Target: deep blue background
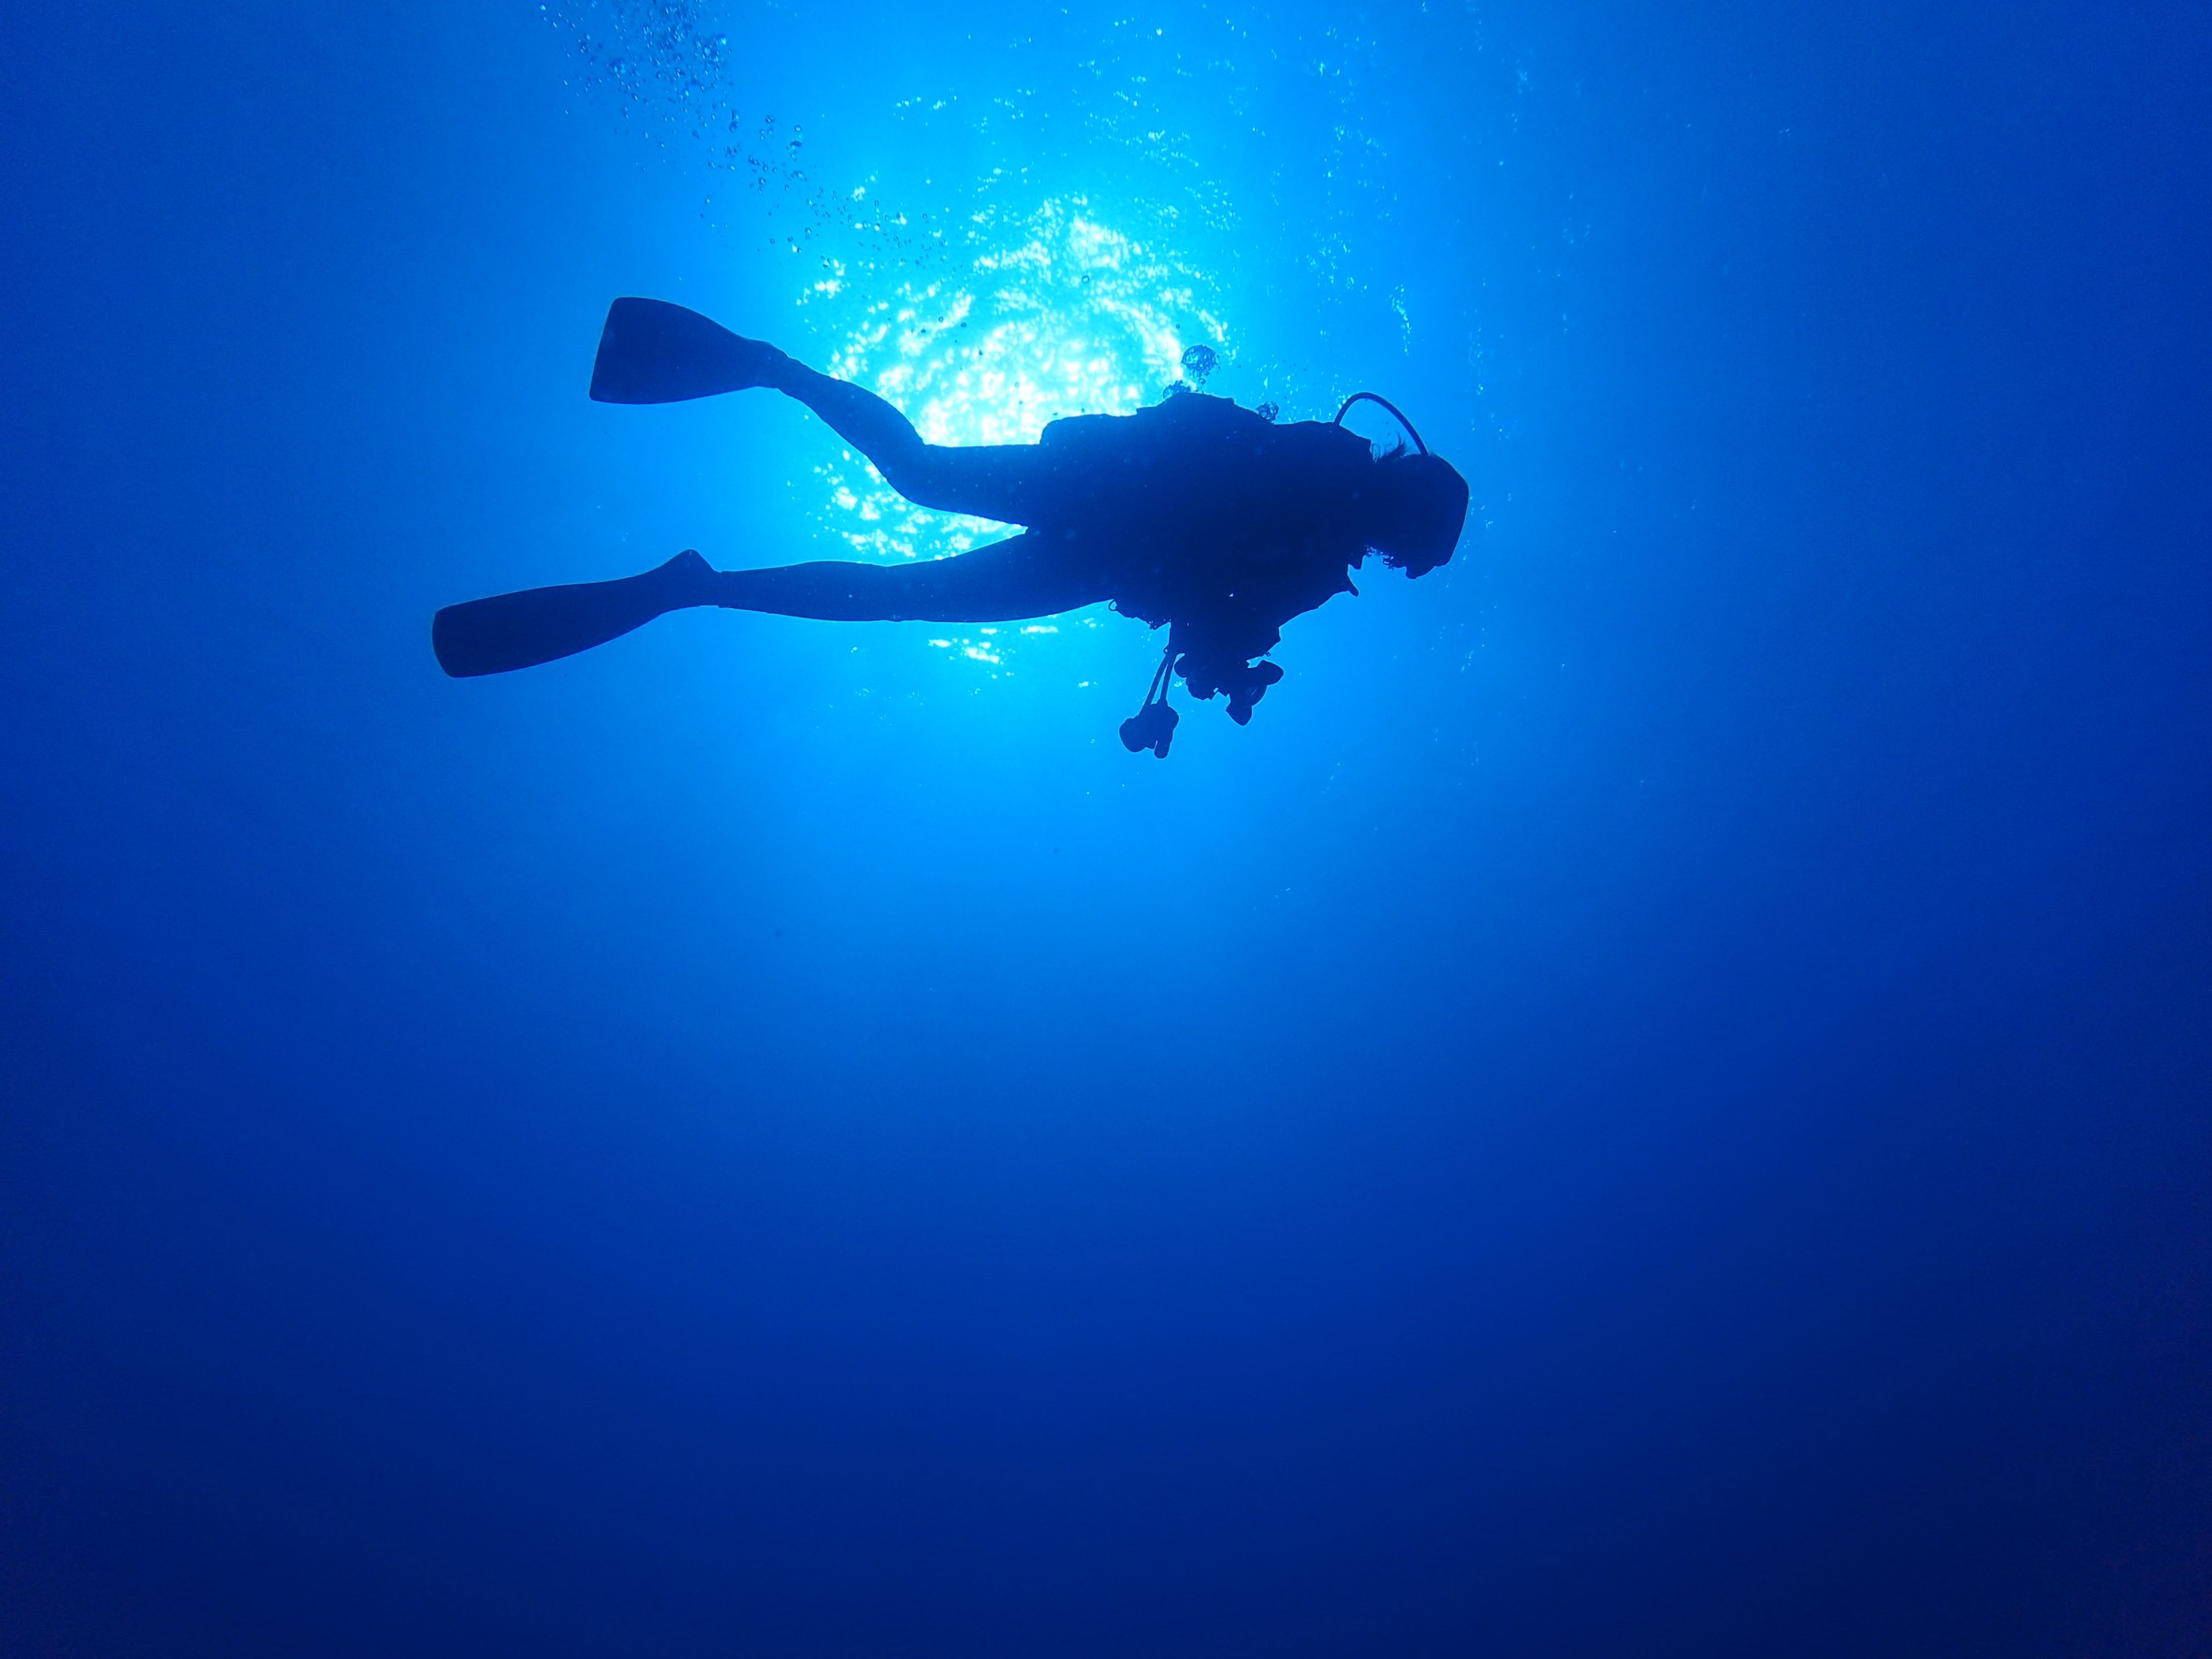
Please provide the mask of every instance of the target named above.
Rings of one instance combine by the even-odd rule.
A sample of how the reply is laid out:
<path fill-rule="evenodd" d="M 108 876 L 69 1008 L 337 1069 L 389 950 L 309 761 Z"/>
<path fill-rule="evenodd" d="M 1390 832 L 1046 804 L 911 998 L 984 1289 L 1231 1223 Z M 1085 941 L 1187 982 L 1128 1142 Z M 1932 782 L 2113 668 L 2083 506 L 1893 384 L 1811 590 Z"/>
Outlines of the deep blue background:
<path fill-rule="evenodd" d="M 531 7 L 19 7 L 0 51 L 7 197 L 0 765 L 0 1648 L 10 1653 L 2201 1653 L 2212 1645 L 2212 798 L 2211 21 L 2203 6 L 1080 7 L 1055 17 L 734 8 L 730 95 L 806 124 L 825 188 L 880 166 L 947 211 L 996 164 L 1127 212 L 1203 185 L 1235 211 L 1183 232 L 1252 356 L 1303 367 L 1307 418 L 1354 385 L 1389 390 L 1470 473 L 1486 529 L 1433 580 L 1381 579 L 1289 631 L 1285 681 L 1244 733 L 1200 707 L 1164 765 L 1114 744 L 1153 648 L 1119 620 L 1002 679 L 961 673 L 916 633 L 692 614 L 557 669 L 455 685 L 426 649 L 433 607 L 501 588 L 629 572 L 692 544 L 730 565 L 834 552 L 805 508 L 820 431 L 771 400 L 613 412 L 581 397 L 604 300 L 654 292 L 803 343 L 793 279 L 665 109 L 624 102 Z M 902 98 L 1025 96 L 1028 128 L 899 124 Z M 1167 160 L 1102 119 L 1132 88 L 1181 134 Z"/>

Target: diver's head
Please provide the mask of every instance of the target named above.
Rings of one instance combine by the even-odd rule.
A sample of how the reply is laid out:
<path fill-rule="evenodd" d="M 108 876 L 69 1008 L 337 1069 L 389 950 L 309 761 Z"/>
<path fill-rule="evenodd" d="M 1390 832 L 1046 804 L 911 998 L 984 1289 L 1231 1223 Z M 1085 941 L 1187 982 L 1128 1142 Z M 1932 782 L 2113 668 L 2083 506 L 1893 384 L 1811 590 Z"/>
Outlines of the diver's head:
<path fill-rule="evenodd" d="M 1390 567 L 1405 569 L 1415 578 L 1449 560 L 1463 531 L 1471 494 L 1465 480 L 1449 464 L 1434 455 L 1398 448 L 1376 459 L 1374 493 L 1376 514 L 1367 538 Z"/>

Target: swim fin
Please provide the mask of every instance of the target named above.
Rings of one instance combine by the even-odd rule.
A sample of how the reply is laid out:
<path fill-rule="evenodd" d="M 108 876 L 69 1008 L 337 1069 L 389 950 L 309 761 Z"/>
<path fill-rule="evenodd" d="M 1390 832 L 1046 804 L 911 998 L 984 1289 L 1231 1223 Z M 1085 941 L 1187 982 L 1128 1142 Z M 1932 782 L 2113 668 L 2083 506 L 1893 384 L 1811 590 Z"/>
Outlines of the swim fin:
<path fill-rule="evenodd" d="M 629 578 L 525 590 L 456 604 L 440 610 L 433 618 L 432 646 L 441 666 L 452 677 L 467 677 L 506 672 L 560 659 L 617 638 L 671 610 L 714 603 L 709 593 L 712 570 L 696 551 L 687 550 L 655 570 Z"/>
<path fill-rule="evenodd" d="M 662 403 L 702 398 L 767 384 L 775 360 L 782 356 L 775 347 L 733 333 L 703 315 L 680 306 L 650 298 L 619 298 L 610 305 L 595 360 L 589 395 L 596 401 L 629 404 Z"/>

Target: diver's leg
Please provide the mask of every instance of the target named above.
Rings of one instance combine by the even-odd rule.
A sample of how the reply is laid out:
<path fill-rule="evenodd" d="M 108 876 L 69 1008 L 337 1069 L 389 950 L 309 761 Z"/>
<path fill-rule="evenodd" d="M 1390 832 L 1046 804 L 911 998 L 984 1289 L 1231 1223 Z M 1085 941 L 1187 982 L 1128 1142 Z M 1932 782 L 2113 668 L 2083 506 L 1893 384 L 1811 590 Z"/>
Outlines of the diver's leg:
<path fill-rule="evenodd" d="M 897 408 L 861 386 L 814 371 L 767 342 L 741 337 L 687 308 L 650 298 L 621 298 L 610 305 L 594 365 L 589 395 L 598 401 L 635 404 L 686 400 L 759 386 L 772 386 L 801 401 L 871 461 L 898 493 L 926 507 L 1022 524 L 1033 523 L 1046 469 L 1034 445 L 937 446 L 927 444 Z"/>
<path fill-rule="evenodd" d="M 1065 546 L 1026 534 L 979 550 L 944 559 L 891 565 L 819 561 L 775 568 L 716 573 L 710 580 L 712 597 L 696 602 L 737 609 L 829 620 L 917 620 L 939 622 L 999 622 L 1054 615 L 1110 598 L 1104 579 L 1065 559 Z"/>
<path fill-rule="evenodd" d="M 1045 458 L 1035 444 L 953 446 L 928 444 L 896 406 L 858 385 L 821 373 L 779 353 L 764 382 L 804 404 L 867 458 L 896 492 L 924 507 L 1020 524 L 1035 523 L 1046 473 Z"/>
<path fill-rule="evenodd" d="M 714 606 L 833 620 L 1007 621 L 1057 614 L 1112 597 L 1106 580 L 1070 560 L 1067 546 L 1033 533 L 948 559 L 886 566 L 826 560 L 763 570 L 718 572 L 689 549 L 654 570 L 629 578 L 519 591 L 445 607 L 433 618 L 432 647 L 444 671 L 457 678 L 503 673 L 565 657 L 617 638 L 672 610 Z"/>

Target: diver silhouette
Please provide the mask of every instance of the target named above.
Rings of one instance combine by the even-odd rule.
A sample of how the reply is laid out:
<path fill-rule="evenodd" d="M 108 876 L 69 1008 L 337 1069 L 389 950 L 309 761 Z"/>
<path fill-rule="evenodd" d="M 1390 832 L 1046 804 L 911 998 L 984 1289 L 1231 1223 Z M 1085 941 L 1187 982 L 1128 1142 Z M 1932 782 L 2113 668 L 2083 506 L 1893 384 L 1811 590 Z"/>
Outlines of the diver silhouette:
<path fill-rule="evenodd" d="M 1226 693 L 1230 716 L 1241 725 L 1283 671 L 1264 659 L 1288 620 L 1353 588 L 1349 575 L 1372 550 L 1416 578 L 1451 558 L 1464 522 L 1469 488 L 1385 400 L 1362 392 L 1399 418 L 1417 446 L 1380 454 L 1337 421 L 1285 424 L 1192 389 L 1128 415 L 1079 415 L 1050 422 L 1035 444 L 946 447 L 926 444 L 895 407 L 860 386 L 811 371 L 768 343 L 741 337 L 682 307 L 648 298 L 618 298 L 610 308 L 595 360 L 589 396 L 611 403 L 665 403 L 765 386 L 797 399 L 869 460 L 892 488 L 920 506 L 1023 526 L 1011 539 L 948 558 L 894 565 L 823 560 L 765 569 L 717 571 L 691 549 L 636 577 L 508 593 L 441 609 L 432 624 L 433 648 L 445 673 L 458 677 L 510 671 L 589 649 L 677 608 L 714 606 L 822 619 L 986 623 L 1048 617 L 1102 601 L 1171 634 L 1142 709 L 1121 728 L 1126 747 L 1166 756 L 1177 718 L 1166 696 L 1177 674 L 1200 700 Z"/>

